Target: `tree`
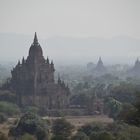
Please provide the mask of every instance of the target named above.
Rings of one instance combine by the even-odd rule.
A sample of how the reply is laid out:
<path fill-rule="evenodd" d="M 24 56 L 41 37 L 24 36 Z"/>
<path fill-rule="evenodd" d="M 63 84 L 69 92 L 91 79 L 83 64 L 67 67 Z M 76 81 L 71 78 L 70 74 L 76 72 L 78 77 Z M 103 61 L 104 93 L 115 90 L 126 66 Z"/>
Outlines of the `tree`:
<path fill-rule="evenodd" d="M 89 136 L 94 132 L 99 132 L 103 130 L 104 130 L 104 125 L 100 123 L 89 123 L 91 124 L 87 124 L 83 126 L 78 130 L 82 132 L 83 132 L 88 136 Z"/>
<path fill-rule="evenodd" d="M 23 115 L 20 120 L 17 126 L 10 129 L 9 134 L 10 136 L 17 137 L 22 136 L 27 133 L 28 134 L 35 136 L 37 139 L 38 140 L 42 140 L 47 139 L 48 135 L 49 135 L 48 131 L 48 127 L 46 123 L 45 125 L 45 121 L 44 121 L 38 116 L 32 113 L 27 113 Z"/>
<path fill-rule="evenodd" d="M 2 123 L 6 121 L 7 121 L 7 117 L 2 113 L 0 113 L 0 123 Z"/>
<path fill-rule="evenodd" d="M 95 133 L 91 134 L 90 139 L 91 140 L 115 140 L 115 139 L 111 133 L 109 132 L 108 132 L 104 131 L 106 132 Z"/>
<path fill-rule="evenodd" d="M 19 108 L 16 104 L 3 101 L 0 101 L 0 112 L 1 112 L 10 116 L 13 115 L 18 115 L 20 113 L 20 109 Z"/>
<path fill-rule="evenodd" d="M 136 92 L 140 92 L 140 90 L 139 86 L 136 85 L 131 83 L 121 82 L 123 83 L 119 83 L 121 84 L 116 86 L 111 90 L 111 96 L 118 101 L 124 103 L 133 103 L 135 100 L 135 96 L 136 98 L 135 94 Z"/>
<path fill-rule="evenodd" d="M 139 136 L 140 132 L 140 128 L 135 126 L 129 125 L 123 122 L 119 122 L 121 121 L 117 122 L 111 123 L 107 125 L 105 131 L 110 132 L 115 138 L 115 140 L 139 140 L 140 138 L 140 134 Z"/>
<path fill-rule="evenodd" d="M 97 84 L 94 88 L 93 90 L 95 94 L 96 92 L 97 97 L 101 98 L 105 96 L 106 90 L 105 92 L 105 87 L 106 85 L 101 83 L 97 83 Z"/>
<path fill-rule="evenodd" d="M 38 114 L 39 110 L 40 109 L 34 106 L 28 106 L 26 107 L 25 107 L 23 111 L 26 113 L 29 112 L 31 112 L 35 114 Z"/>
<path fill-rule="evenodd" d="M 58 119 L 54 120 L 52 128 L 53 135 L 56 137 L 54 138 L 58 137 L 62 137 L 63 135 L 64 140 L 66 137 L 66 139 L 70 137 L 74 128 L 74 126 L 72 125 L 63 118 L 62 119 Z"/>
<path fill-rule="evenodd" d="M 8 90 L 0 90 L 0 101 L 5 101 L 15 103 L 16 101 L 16 94 L 15 94 Z"/>
<path fill-rule="evenodd" d="M 68 140 L 70 139 L 61 135 L 57 135 L 55 136 L 54 136 L 50 139 L 53 140 Z"/>
<path fill-rule="evenodd" d="M 105 101 L 105 109 L 107 109 L 109 114 L 109 117 L 116 119 L 116 118 L 120 112 L 122 108 L 122 103 L 121 103 L 118 101 L 110 97 L 111 98 L 107 98 Z"/>
<path fill-rule="evenodd" d="M 137 97 L 137 102 L 135 104 L 133 108 L 132 107 L 128 109 L 127 110 L 128 110 L 126 114 L 125 115 L 121 115 L 125 113 L 123 112 L 126 112 L 126 109 L 125 107 L 119 115 L 120 118 L 118 119 L 121 119 L 125 122 L 132 125 L 140 126 L 140 96 Z"/>
<path fill-rule="evenodd" d="M 117 120 L 121 121 L 124 120 L 122 121 L 127 120 L 128 120 L 130 116 L 134 114 L 136 112 L 136 108 L 131 104 L 125 103 L 122 105 L 122 108 L 120 112 L 117 117 Z"/>
<path fill-rule="evenodd" d="M 36 137 L 27 133 L 25 133 L 21 138 L 21 140 L 38 140 L 35 138 Z M 19 138 L 19 140 L 20 140 L 20 139 Z"/>
<path fill-rule="evenodd" d="M 87 106 L 88 101 L 89 103 L 90 97 L 86 94 L 81 93 L 81 94 L 74 95 L 72 96 L 70 101 L 72 105 L 78 105 L 83 106 Z"/>
<path fill-rule="evenodd" d="M 89 138 L 85 133 L 81 132 L 77 132 L 71 139 L 72 140 L 89 140 Z"/>

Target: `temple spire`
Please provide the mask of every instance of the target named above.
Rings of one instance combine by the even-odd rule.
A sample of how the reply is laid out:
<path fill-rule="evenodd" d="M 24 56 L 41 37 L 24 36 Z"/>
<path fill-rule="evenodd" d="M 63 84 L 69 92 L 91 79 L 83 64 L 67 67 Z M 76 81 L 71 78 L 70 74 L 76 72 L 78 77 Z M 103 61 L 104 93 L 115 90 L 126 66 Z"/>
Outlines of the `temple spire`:
<path fill-rule="evenodd" d="M 106 68 L 105 68 L 101 57 L 100 56 L 97 64 L 95 70 L 96 71 L 99 73 L 99 72 L 102 73 L 106 72 Z"/>
<path fill-rule="evenodd" d="M 101 57 L 100 56 L 97 64 L 98 65 L 103 65 L 103 62 Z"/>
<path fill-rule="evenodd" d="M 38 41 L 36 31 L 34 37 L 34 42 L 32 43 L 37 44 L 38 44 Z"/>
<path fill-rule="evenodd" d="M 26 63 L 25 62 L 24 56 L 22 59 L 22 64 Z"/>
<path fill-rule="evenodd" d="M 58 84 L 61 84 L 61 81 L 59 73 L 58 76 Z"/>
<path fill-rule="evenodd" d="M 47 56 L 47 60 L 46 61 L 48 65 L 49 63 L 49 58 Z"/>
<path fill-rule="evenodd" d="M 136 68 L 139 64 L 140 66 L 140 62 L 138 56 L 135 62 L 135 63 Z"/>
<path fill-rule="evenodd" d="M 139 58 L 137 57 L 136 61 L 139 62 Z"/>
<path fill-rule="evenodd" d="M 100 55 L 99 60 L 98 62 L 102 62 L 101 56 Z"/>

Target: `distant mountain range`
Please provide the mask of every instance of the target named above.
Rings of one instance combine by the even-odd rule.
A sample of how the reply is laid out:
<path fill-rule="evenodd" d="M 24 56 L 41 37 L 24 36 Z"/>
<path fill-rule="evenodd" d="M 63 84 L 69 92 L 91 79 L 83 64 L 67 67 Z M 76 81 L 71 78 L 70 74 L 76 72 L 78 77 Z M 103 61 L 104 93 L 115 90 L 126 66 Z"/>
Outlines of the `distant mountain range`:
<path fill-rule="evenodd" d="M 49 58 L 54 60 L 54 63 L 59 64 L 86 64 L 86 63 L 91 61 L 96 63 L 99 57 L 100 56 L 101 56 L 103 60 L 105 65 L 107 64 L 116 63 L 124 63 L 133 64 L 138 56 L 139 58 L 140 56 L 140 39 L 136 39 L 128 37 L 115 37 L 111 39 L 95 38 L 82 38 L 60 37 L 54 37 L 46 39 L 41 39 L 38 34 L 38 38 L 41 45 L 43 49 L 45 57 L 49 56 Z M 33 40 L 33 36 L 19 34 L 5 33 L 0 33 L 0 61 L 12 61 L 16 62 L 24 56 L 26 57 L 28 55 L 28 51 L 31 44 Z"/>

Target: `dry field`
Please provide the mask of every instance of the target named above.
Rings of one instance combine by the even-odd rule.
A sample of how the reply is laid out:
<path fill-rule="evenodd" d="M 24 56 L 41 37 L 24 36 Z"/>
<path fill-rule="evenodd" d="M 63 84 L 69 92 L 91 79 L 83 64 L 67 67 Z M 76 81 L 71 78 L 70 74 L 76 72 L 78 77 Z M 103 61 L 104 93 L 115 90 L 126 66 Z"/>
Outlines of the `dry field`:
<path fill-rule="evenodd" d="M 76 127 L 79 127 L 85 124 L 93 122 L 108 123 L 112 123 L 113 121 L 113 119 L 106 117 L 108 116 L 101 115 L 97 115 L 99 116 L 68 116 L 64 117 L 64 118 Z M 59 117 L 50 117 L 47 119 L 51 120 L 55 120 L 53 119 L 61 118 Z"/>
<path fill-rule="evenodd" d="M 8 119 L 9 120 L 1 124 L 0 125 L 0 132 L 2 132 L 7 135 L 8 135 L 9 129 L 14 125 L 14 121 L 17 119 L 15 118 L 10 119 L 12 118 Z"/>
<path fill-rule="evenodd" d="M 108 116 L 67 116 L 64 118 L 76 127 L 79 127 L 87 123 L 95 122 L 106 123 L 112 123 L 113 121 L 112 119 L 107 117 Z M 0 131 L 6 134 L 8 134 L 9 128 L 14 125 L 14 121 L 18 118 L 9 118 L 8 121 L 2 124 L 0 124 Z M 44 119 L 49 119 L 51 121 L 62 117 L 44 117 Z"/>

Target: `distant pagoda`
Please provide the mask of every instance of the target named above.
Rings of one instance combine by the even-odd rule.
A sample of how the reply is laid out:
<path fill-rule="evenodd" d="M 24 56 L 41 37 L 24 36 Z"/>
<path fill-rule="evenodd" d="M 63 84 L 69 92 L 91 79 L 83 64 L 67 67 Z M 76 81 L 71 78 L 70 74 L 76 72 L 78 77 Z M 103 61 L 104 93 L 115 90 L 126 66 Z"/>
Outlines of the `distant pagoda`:
<path fill-rule="evenodd" d="M 49 109 L 64 108 L 68 107 L 69 102 L 69 98 L 70 92 L 68 86 L 66 86 L 64 82 L 58 76 L 58 80 L 59 81 L 55 82 L 54 77 L 55 68 L 54 67 L 53 61 L 50 62 L 48 57 L 47 59 L 44 58 L 42 49 L 38 41 L 36 33 L 35 32 L 34 40 L 29 50 L 29 54 L 27 58 L 27 59 L 22 58 L 22 62 L 19 61 L 17 65 L 15 67 L 11 72 L 12 76 L 11 81 L 11 89 L 16 93 L 17 99 L 17 103 L 21 106 L 30 106 L 34 105 L 41 108 Z"/>
<path fill-rule="evenodd" d="M 135 64 L 133 68 L 129 71 L 129 75 L 132 76 L 140 76 L 140 62 L 138 58 L 137 59 L 135 62 Z"/>
<path fill-rule="evenodd" d="M 106 71 L 106 67 L 105 67 L 101 58 L 100 56 L 97 64 L 94 70 L 95 72 L 100 73 L 105 73 Z"/>

